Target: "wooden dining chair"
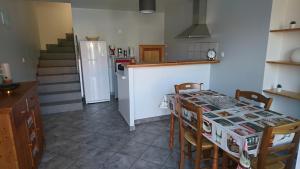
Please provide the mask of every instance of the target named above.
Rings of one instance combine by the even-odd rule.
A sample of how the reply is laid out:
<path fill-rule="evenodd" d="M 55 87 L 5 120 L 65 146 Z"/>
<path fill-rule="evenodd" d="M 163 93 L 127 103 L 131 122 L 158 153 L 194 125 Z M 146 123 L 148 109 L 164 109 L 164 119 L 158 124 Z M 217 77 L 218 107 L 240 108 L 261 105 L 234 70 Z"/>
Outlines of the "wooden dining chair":
<path fill-rule="evenodd" d="M 264 108 L 267 110 L 269 110 L 273 100 L 272 98 L 268 98 L 261 94 L 256 92 L 250 91 L 242 91 L 238 89 L 236 91 L 235 98 L 238 100 L 240 100 L 240 96 L 241 97 L 251 100 L 261 103 L 264 103 Z"/>
<path fill-rule="evenodd" d="M 203 127 L 202 108 L 199 106 L 197 106 L 192 103 L 185 100 L 180 100 L 178 95 L 177 93 L 176 104 L 176 111 L 178 112 L 180 131 L 180 154 L 179 169 L 184 169 L 185 159 L 185 155 L 186 153 L 189 158 L 192 158 L 191 148 L 189 147 L 194 146 L 196 150 L 195 155 L 195 161 L 194 159 L 195 165 L 194 169 L 200 169 L 200 165 L 202 161 L 213 160 L 213 163 L 211 167 L 208 168 L 217 169 L 218 163 L 218 149 L 217 145 L 214 144 L 208 140 L 202 135 L 203 131 Z M 193 120 L 189 123 L 192 123 L 193 127 L 189 126 L 184 119 L 183 109 L 195 113 L 197 117 L 197 121 L 196 119 L 191 119 Z M 188 148 L 187 153 L 185 150 L 185 146 L 187 142 Z M 213 155 L 212 159 L 210 156 L 213 149 Z M 208 151 L 208 157 L 204 156 L 205 154 L 206 156 Z"/>
<path fill-rule="evenodd" d="M 252 169 L 291 169 L 293 165 L 293 160 L 295 160 L 297 153 L 300 135 L 300 121 L 292 123 L 275 127 L 271 127 L 269 126 L 265 128 L 263 134 L 260 147 L 257 158 L 251 159 L 251 165 Z M 274 137 L 276 135 L 294 135 L 293 140 L 289 143 L 272 146 Z M 224 164 L 222 164 L 222 169 L 228 169 L 228 159 L 231 159 L 237 163 L 239 162 L 239 159 L 228 154 L 229 153 L 223 153 L 223 160 Z"/>
<path fill-rule="evenodd" d="M 174 86 L 175 88 L 176 95 L 177 94 L 181 93 L 180 92 L 180 91 L 184 91 L 193 89 L 198 90 L 200 91 L 202 88 L 203 83 L 181 83 L 183 84 L 178 84 Z M 170 119 L 170 131 L 169 136 L 170 134 L 169 139 L 169 148 L 172 150 L 174 146 L 174 133 L 175 123 L 174 125 L 175 118 L 176 116 L 172 113 L 171 112 Z"/>
<path fill-rule="evenodd" d="M 181 83 L 183 84 L 179 84 L 175 85 L 175 90 L 176 94 L 180 93 L 180 91 L 184 91 L 188 90 L 195 89 L 201 90 L 202 88 L 203 83 Z"/>

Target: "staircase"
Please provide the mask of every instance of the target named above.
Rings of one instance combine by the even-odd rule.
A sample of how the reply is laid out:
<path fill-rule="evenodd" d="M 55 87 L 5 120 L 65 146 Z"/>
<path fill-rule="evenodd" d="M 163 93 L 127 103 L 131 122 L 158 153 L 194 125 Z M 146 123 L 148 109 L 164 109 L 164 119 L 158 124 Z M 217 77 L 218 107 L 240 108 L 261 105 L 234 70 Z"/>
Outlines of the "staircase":
<path fill-rule="evenodd" d="M 47 50 L 42 50 L 40 56 L 39 65 L 37 74 L 37 78 L 39 82 L 39 88 L 38 88 L 41 106 L 42 114 L 49 114 L 65 112 L 80 110 L 82 110 L 82 103 L 80 83 L 79 75 L 77 70 L 76 63 L 76 59 L 74 45 L 74 38 L 73 34 L 66 34 L 66 39 L 58 39 L 58 44 L 47 44 Z"/>

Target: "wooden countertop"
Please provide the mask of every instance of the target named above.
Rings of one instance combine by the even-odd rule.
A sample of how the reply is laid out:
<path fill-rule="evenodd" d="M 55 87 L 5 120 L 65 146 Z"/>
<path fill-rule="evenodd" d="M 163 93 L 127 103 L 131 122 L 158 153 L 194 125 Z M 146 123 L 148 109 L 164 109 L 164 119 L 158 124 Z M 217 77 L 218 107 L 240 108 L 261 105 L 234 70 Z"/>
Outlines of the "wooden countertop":
<path fill-rule="evenodd" d="M 175 66 L 184 65 L 201 64 L 217 64 L 221 62 L 218 60 L 213 61 L 205 60 L 188 60 L 186 61 L 175 61 L 171 62 L 173 61 L 159 63 L 147 64 L 148 63 L 128 64 L 127 66 L 128 68 L 132 68 L 147 67 L 153 67 L 170 66 Z"/>
<path fill-rule="evenodd" d="M 26 92 L 37 85 L 37 83 L 36 81 L 32 81 L 30 82 L 21 82 L 19 87 L 14 90 L 12 94 L 9 95 L 3 94 L 0 92 L 0 109 L 10 108 L 13 107 L 14 104 L 23 97 Z"/>

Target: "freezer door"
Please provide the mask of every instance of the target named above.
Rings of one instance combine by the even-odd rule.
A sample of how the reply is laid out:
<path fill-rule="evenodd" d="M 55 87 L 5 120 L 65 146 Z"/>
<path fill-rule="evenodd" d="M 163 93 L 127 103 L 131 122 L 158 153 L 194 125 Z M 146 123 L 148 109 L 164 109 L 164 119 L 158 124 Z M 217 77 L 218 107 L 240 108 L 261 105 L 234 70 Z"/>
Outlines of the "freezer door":
<path fill-rule="evenodd" d="M 82 64 L 83 78 L 83 82 L 85 94 L 86 103 L 92 103 L 108 101 L 110 100 L 110 87 L 109 82 L 108 63 L 107 50 L 106 43 L 102 41 L 80 41 L 81 55 Z"/>

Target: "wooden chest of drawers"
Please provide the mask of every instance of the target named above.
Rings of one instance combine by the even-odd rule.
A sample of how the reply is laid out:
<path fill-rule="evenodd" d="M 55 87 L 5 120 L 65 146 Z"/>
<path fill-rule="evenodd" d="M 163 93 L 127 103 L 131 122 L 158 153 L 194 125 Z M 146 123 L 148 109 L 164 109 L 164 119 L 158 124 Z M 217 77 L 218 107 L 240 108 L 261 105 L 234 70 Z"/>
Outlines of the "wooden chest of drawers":
<path fill-rule="evenodd" d="M 44 138 L 41 118 L 40 113 L 39 99 L 37 93 L 37 82 L 24 82 L 10 95 L 0 95 L 0 169 L 37 169 L 42 156 L 44 144 Z"/>

